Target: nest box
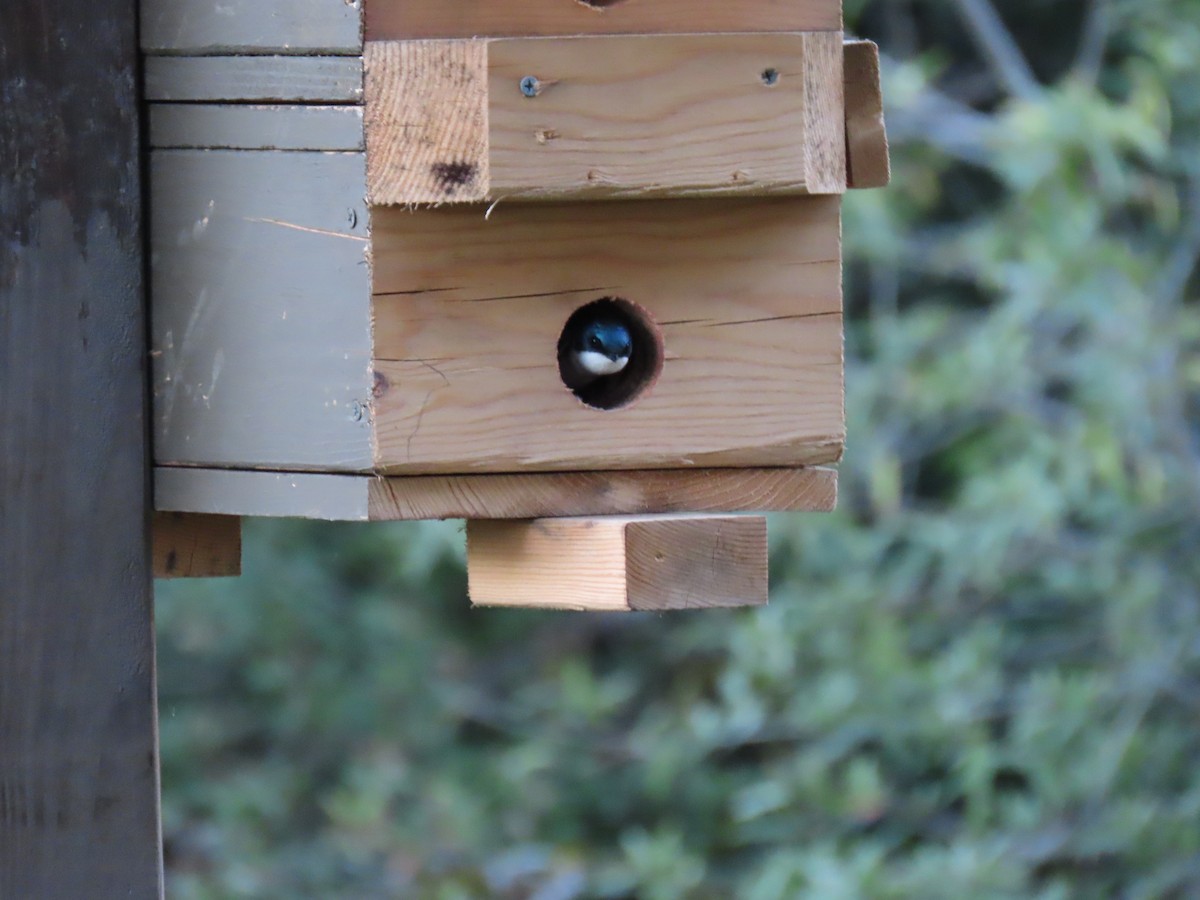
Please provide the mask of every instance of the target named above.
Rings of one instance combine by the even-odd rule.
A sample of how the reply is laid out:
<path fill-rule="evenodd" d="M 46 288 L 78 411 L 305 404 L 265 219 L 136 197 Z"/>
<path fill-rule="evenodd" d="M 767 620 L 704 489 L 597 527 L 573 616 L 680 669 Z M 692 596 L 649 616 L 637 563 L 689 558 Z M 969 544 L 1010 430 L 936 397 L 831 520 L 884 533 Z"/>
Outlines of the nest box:
<path fill-rule="evenodd" d="M 763 602 L 766 590 L 765 520 L 731 513 L 832 509 L 844 438 L 840 199 L 847 187 L 881 186 L 888 172 L 875 45 L 844 40 L 838 0 L 228 0 L 142 0 L 151 157 L 153 427 L 158 510 L 355 520 L 467 518 L 471 593 L 475 603 L 604 608 L 665 608 Z M 586 385 L 573 385 L 563 370 L 573 333 L 591 315 L 622 322 L 633 341 L 628 366 Z"/>

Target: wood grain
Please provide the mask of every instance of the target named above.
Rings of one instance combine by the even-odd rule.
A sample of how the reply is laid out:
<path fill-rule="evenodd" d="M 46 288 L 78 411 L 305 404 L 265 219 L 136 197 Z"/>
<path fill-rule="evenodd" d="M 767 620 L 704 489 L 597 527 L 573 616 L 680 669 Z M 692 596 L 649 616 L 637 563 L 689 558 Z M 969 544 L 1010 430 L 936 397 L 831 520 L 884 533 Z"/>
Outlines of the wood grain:
<path fill-rule="evenodd" d="M 367 120 L 368 184 L 372 204 L 398 204 L 482 200 L 489 191 L 487 45 L 482 41 L 410 41 L 367 44 L 365 52 Z"/>
<path fill-rule="evenodd" d="M 370 519 L 374 520 L 445 519 L 522 519 L 550 517 L 695 512 L 831 511 L 837 503 L 837 471 L 820 467 L 795 469 L 722 469 L 584 472 L 457 476 L 419 476 L 370 479 Z"/>
<path fill-rule="evenodd" d="M 153 570 L 155 578 L 231 577 L 241 574 L 241 519 L 235 516 L 219 515 L 203 515 L 159 512 L 155 514 L 153 522 Z"/>
<path fill-rule="evenodd" d="M 366 98 L 370 196 L 375 204 L 466 202 L 490 198 L 553 200 L 843 192 L 846 182 L 841 39 L 839 31 L 804 34 L 654 35 L 506 40 L 371 42 L 366 47 Z M 534 78 L 536 95 L 526 96 L 520 85 Z"/>
<path fill-rule="evenodd" d="M 155 447 L 157 463 L 363 472 L 371 467 L 370 385 L 370 297 L 368 211 L 365 201 L 365 159 L 361 153 L 158 150 L 151 154 L 152 236 L 152 341 Z"/>
<path fill-rule="evenodd" d="M 879 52 L 876 44 L 869 41 L 850 41 L 845 44 L 845 73 L 846 137 L 849 188 L 873 188 L 886 186 L 890 181 L 890 158 L 884 115 Z"/>
<path fill-rule="evenodd" d="M 0 330 L 0 897 L 10 900 L 73 898 L 159 899 L 163 894 L 153 612 L 150 575 L 145 356 L 144 259 L 135 5 L 129 0 L 97 0 L 87 3 L 0 3 L 0 81 L 4 122 L 0 133 Z"/>
<path fill-rule="evenodd" d="M 514 522 L 471 521 L 467 527 L 468 591 L 473 605 L 601 611 L 674 610 L 763 605 L 767 600 L 767 521 L 761 517 L 696 516 L 692 517 L 564 518 Z"/>
<path fill-rule="evenodd" d="M 811 194 L 839 194 L 845 191 L 847 182 L 844 112 L 843 40 L 839 33 L 826 32 L 800 36 L 803 46 L 804 127 L 805 139 L 802 146 L 805 161 L 806 189 Z"/>
<path fill-rule="evenodd" d="M 144 99 L 157 102 L 240 101 L 290 103 L 363 103 L 363 60 L 359 57 L 290 56 L 243 56 L 190 57 L 170 56 L 150 56 L 145 61 Z"/>
<path fill-rule="evenodd" d="M 804 200 L 730 200 L 498 206 L 487 219 L 480 208 L 446 207 L 415 214 L 392 208 L 374 210 L 376 468 L 386 474 L 635 469 L 710 466 L 794 466 L 830 462 L 840 457 L 843 435 L 839 200 L 833 197 Z M 586 407 L 563 386 L 554 350 L 564 321 L 576 307 L 609 294 L 640 304 L 662 329 L 667 356 L 661 378 L 633 405 L 610 412 Z"/>
<path fill-rule="evenodd" d="M 363 109 L 355 106 L 298 106 L 243 104 L 156 103 L 149 106 L 149 138 L 152 149 L 210 149 L 316 151 L 360 151 L 364 149 Z"/>
<path fill-rule="evenodd" d="M 832 511 L 837 501 L 837 471 L 820 467 L 793 469 L 702 469 L 391 477 L 160 467 L 155 470 L 156 509 L 242 516 L 282 516 L 329 520 L 382 521 L 467 518 L 472 519 L 524 519 L 546 517 L 692 512 Z"/>
<path fill-rule="evenodd" d="M 810 107 L 807 101 L 822 94 L 812 83 L 836 77 L 840 97 L 840 52 L 836 72 L 822 53 L 815 54 L 808 48 L 841 40 L 836 33 L 814 36 L 787 34 L 743 35 L 673 35 L 492 41 L 488 47 L 491 196 L 521 199 L 680 196 L 825 192 L 834 181 L 844 190 L 844 173 L 823 171 L 836 167 L 823 148 L 826 131 L 835 130 L 841 146 L 842 115 L 840 103 Z M 524 97 L 518 84 L 530 74 L 543 84 L 537 97 Z M 767 72 L 776 73 L 772 86 L 763 82 Z"/>
<path fill-rule="evenodd" d="M 370 0 L 366 10 L 366 34 L 368 41 L 381 40 L 518 36 L 556 36 L 588 34 L 693 33 L 836 31 L 842 30 L 842 0 L 625 0 L 621 2 L 589 5 L 578 0 Z"/>

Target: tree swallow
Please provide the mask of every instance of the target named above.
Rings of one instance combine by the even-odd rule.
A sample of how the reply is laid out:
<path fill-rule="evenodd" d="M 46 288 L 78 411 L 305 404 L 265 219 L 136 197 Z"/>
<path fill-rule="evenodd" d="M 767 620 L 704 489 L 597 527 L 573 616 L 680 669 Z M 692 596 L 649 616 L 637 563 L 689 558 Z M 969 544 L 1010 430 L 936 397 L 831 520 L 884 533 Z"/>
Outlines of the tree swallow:
<path fill-rule="evenodd" d="M 608 318 L 600 318 L 592 321 L 578 331 L 568 348 L 562 367 L 562 374 L 567 386 L 575 390 L 593 383 L 601 378 L 618 374 L 628 365 L 632 351 L 632 339 L 628 328 L 618 321 Z"/>

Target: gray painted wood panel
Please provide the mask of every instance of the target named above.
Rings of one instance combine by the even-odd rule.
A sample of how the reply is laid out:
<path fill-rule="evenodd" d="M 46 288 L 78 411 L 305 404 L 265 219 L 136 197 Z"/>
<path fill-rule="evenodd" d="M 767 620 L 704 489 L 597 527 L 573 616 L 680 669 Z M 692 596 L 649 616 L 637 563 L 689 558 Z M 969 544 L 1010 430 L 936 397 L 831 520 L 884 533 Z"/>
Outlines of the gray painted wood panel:
<path fill-rule="evenodd" d="M 356 106 L 282 106 L 186 104 L 151 104 L 149 134 L 151 148 L 200 148 L 262 150 L 356 151 L 364 149 L 363 108 Z"/>
<path fill-rule="evenodd" d="M 298 103 L 361 103 L 363 99 L 363 65 L 361 57 L 283 56 L 223 56 L 201 57 L 152 56 L 145 59 L 145 99 L 158 102 L 239 101 Z"/>
<path fill-rule="evenodd" d="M 151 154 L 151 337 L 153 373 L 155 457 L 158 463 L 301 470 L 366 471 L 373 465 L 368 407 L 371 397 L 370 275 L 364 155 L 355 153 L 158 150 Z"/>
<path fill-rule="evenodd" d="M 141 0 L 141 40 L 144 51 L 200 55 L 237 52 L 262 53 L 351 55 L 362 54 L 362 0 L 180 0 Z"/>
<path fill-rule="evenodd" d="M 155 506 L 159 511 L 168 511 L 272 517 L 290 517 L 342 521 L 364 521 L 368 519 L 368 487 L 371 476 L 157 467 L 154 474 Z"/>

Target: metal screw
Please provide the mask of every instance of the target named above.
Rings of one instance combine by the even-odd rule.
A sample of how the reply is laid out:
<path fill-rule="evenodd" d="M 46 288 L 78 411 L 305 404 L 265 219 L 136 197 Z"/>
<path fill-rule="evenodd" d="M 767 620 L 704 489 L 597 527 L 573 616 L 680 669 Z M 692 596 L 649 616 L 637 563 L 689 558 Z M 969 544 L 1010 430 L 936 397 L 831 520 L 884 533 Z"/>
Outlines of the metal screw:
<path fill-rule="evenodd" d="M 541 87 L 541 83 L 537 77 L 530 75 L 521 79 L 520 84 L 520 89 L 523 95 L 528 98 L 534 98 L 540 93 Z"/>
<path fill-rule="evenodd" d="M 778 70 L 774 68 L 768 68 L 763 71 L 761 75 L 762 82 L 767 86 L 773 86 L 779 82 L 780 74 Z"/>

